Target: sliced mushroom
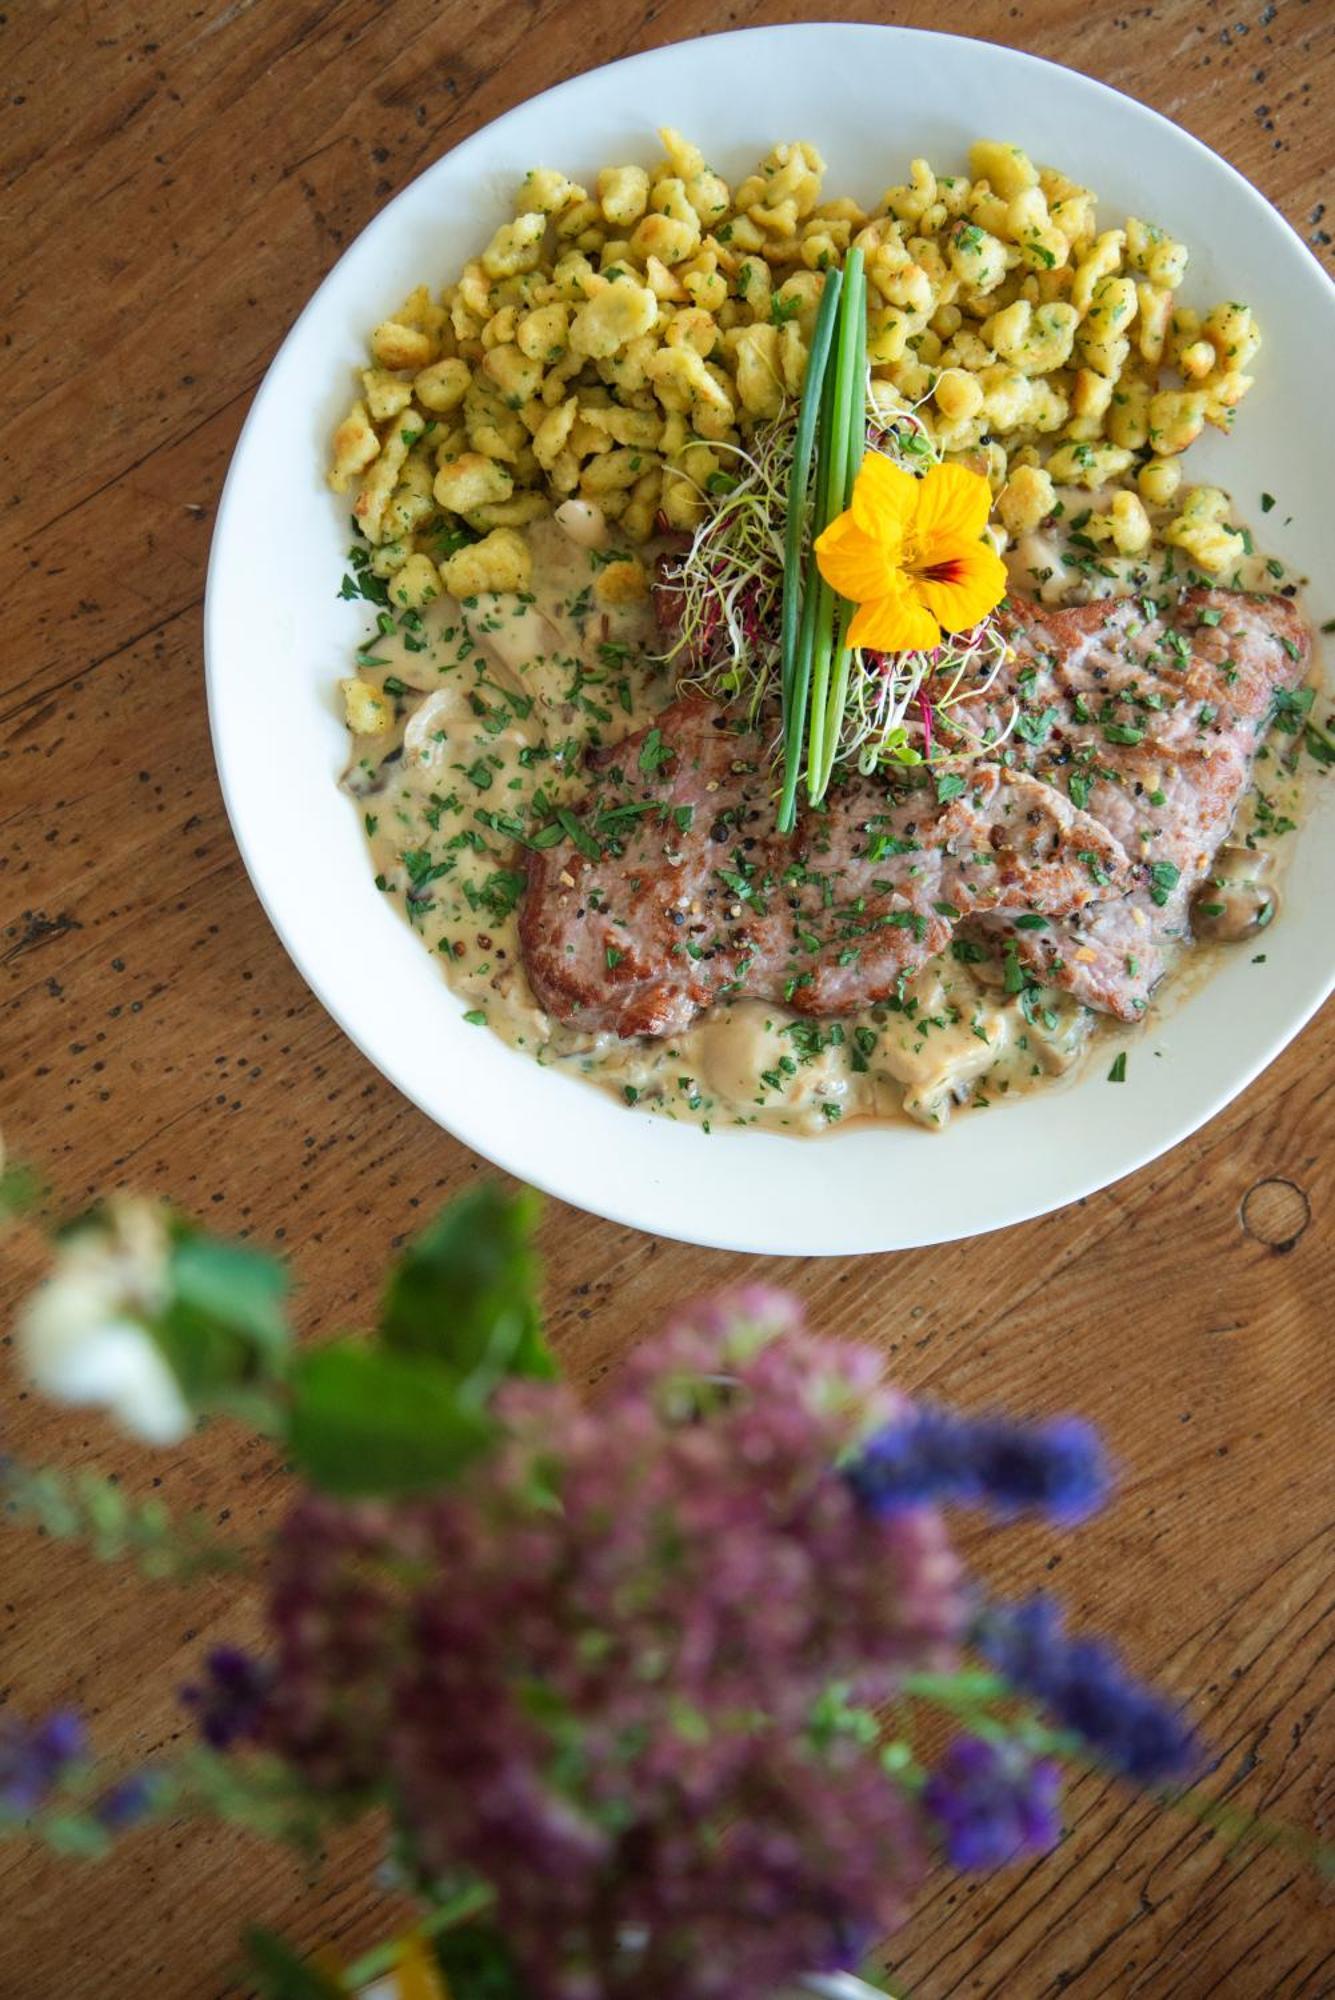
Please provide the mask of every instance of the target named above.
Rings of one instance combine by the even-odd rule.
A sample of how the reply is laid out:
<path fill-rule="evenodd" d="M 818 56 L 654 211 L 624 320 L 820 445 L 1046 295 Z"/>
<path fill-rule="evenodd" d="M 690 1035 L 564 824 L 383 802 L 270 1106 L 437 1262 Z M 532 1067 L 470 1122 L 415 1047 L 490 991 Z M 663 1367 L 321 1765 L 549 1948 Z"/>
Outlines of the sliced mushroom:
<path fill-rule="evenodd" d="M 450 727 L 469 726 L 475 721 L 463 688 L 453 682 L 434 691 L 414 710 L 405 727 L 403 749 L 409 763 L 428 767 L 444 757 Z"/>
<path fill-rule="evenodd" d="M 361 798 L 373 796 L 384 791 L 402 759 L 403 744 L 399 742 L 390 747 L 376 762 L 373 749 L 364 748 L 348 767 L 341 782 L 344 790 L 354 797 Z M 375 739 L 362 739 L 363 746 Z"/>
<path fill-rule="evenodd" d="M 579 546 L 590 549 L 601 549 L 607 545 L 609 537 L 607 518 L 602 509 L 595 503 L 582 498 L 573 498 L 565 501 L 556 509 L 554 518 L 569 537 Z"/>
<path fill-rule="evenodd" d="M 1226 846 L 1217 855 L 1210 875 L 1205 878 L 1192 899 L 1191 912 L 1193 935 L 1201 942 L 1236 943 L 1252 938 L 1270 925 L 1278 910 L 1278 896 L 1274 887 L 1263 879 L 1272 859 L 1267 853 L 1238 846 Z"/>

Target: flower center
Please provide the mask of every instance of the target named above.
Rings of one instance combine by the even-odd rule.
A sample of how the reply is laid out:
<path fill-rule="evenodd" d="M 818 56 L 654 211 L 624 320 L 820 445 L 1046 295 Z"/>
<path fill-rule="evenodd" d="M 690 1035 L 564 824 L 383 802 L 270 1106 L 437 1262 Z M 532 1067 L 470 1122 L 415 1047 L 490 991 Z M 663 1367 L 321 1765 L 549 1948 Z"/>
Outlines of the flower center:
<path fill-rule="evenodd" d="M 914 577 L 935 583 L 950 585 L 958 585 L 965 579 L 965 558 L 961 555 L 950 555 L 935 561 L 923 561 L 919 551 L 915 546 L 906 551 L 905 566 Z"/>

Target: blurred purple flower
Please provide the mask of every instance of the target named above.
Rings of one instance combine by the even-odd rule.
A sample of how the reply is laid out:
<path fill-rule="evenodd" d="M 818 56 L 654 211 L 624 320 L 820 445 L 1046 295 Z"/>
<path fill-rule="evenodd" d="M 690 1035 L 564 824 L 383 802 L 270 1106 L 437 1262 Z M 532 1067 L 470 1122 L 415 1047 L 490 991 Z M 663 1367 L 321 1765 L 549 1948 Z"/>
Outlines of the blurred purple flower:
<path fill-rule="evenodd" d="M 81 1717 L 70 1711 L 59 1711 L 33 1725 L 16 1716 L 0 1715 L 0 1811 L 22 1818 L 40 1808 L 69 1767 L 83 1755 L 87 1738 Z"/>
<path fill-rule="evenodd" d="M 1056 1762 L 1032 1759 L 1017 1743 L 998 1743 L 966 1735 L 955 1738 L 930 1776 L 922 1794 L 923 1805 L 940 1828 L 947 1858 L 953 1866 L 965 1871 L 995 1869 L 1028 1853 L 1044 1853 L 1054 1846 L 1062 1833 L 1059 1806 L 1061 1772 Z"/>
<path fill-rule="evenodd" d="M 846 1472 L 853 1489 L 866 1508 L 883 1515 L 930 1503 L 988 1504 L 1005 1515 L 1037 1510 L 1062 1523 L 1074 1523 L 1096 1509 L 1105 1499 L 1111 1482 L 1101 1443 L 1094 1429 L 1076 1418 L 1063 1418 L 1041 1425 L 1020 1425 L 998 1417 L 973 1418 L 931 1405 L 912 1408 L 871 1437 Z"/>
<path fill-rule="evenodd" d="M 988 1605 L 978 1620 L 975 1636 L 980 1651 L 1012 1687 L 1039 1700 L 1052 1719 L 1081 1739 L 1104 1764 L 1131 1780 L 1150 1785 L 1185 1776 L 1198 1756 L 1192 1732 L 1168 1698 L 1130 1678 L 1113 1648 L 1100 1641 L 1067 1638 L 1058 1606 L 1041 1595 L 1017 1606 Z"/>
<path fill-rule="evenodd" d="M 507 1438 L 458 1488 L 426 1500 L 350 1507 L 312 1497 L 296 1507 L 279 1537 L 270 1615 L 279 1663 L 264 1738 L 322 1788 L 389 1787 L 425 1871 L 469 1868 L 494 1886 L 504 1929 L 536 2000 L 705 2000 L 774 1990 L 800 1969 L 844 1964 L 901 1918 L 923 1862 L 918 1813 L 856 1739 L 811 1726 L 832 1684 L 871 1704 L 890 1696 L 906 1671 L 951 1669 L 963 1615 L 959 1567 L 933 1509 L 882 1520 L 861 1507 L 834 1467 L 874 1424 L 893 1421 L 904 1404 L 880 1386 L 877 1354 L 811 1338 L 787 1296 L 750 1288 L 684 1309 L 667 1334 L 634 1350 L 596 1414 L 559 1384 L 511 1383 L 497 1399 Z M 645 1941 L 627 1960 L 615 1946 L 627 1934 Z"/>
<path fill-rule="evenodd" d="M 202 1686 L 192 1685 L 183 1688 L 181 1696 L 184 1705 L 195 1712 L 203 1739 L 214 1749 L 225 1750 L 239 1742 L 257 1735 L 262 1725 L 266 1703 L 272 1684 L 272 1669 L 237 1647 L 225 1646 L 212 1650 L 205 1659 L 206 1681 Z"/>

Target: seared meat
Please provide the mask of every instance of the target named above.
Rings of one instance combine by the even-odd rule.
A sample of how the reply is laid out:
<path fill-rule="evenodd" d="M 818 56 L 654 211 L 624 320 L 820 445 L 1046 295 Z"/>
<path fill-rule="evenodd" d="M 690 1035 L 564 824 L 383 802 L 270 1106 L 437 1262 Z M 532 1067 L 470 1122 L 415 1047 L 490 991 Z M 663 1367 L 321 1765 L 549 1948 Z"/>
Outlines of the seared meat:
<path fill-rule="evenodd" d="M 994 912 L 1077 912 L 1099 894 L 1131 887 L 1132 868 L 1119 842 L 1050 785 L 991 763 L 974 768 L 964 794 L 942 807 L 925 786 L 895 793 L 877 779 L 854 779 L 832 792 L 826 810 L 805 813 L 791 839 L 774 832 L 774 777 L 765 744 L 708 701 L 685 698 L 666 710 L 655 726 L 603 751 L 584 821 L 587 838 L 604 844 L 598 858 L 563 847 L 530 855 L 520 932 L 529 978 L 542 1005 L 568 1024 L 630 1036 L 678 1033 L 716 999 L 744 995 L 788 1003 L 805 1015 L 842 1015 L 893 993 L 898 978 L 943 948 L 959 920 Z"/>
<path fill-rule="evenodd" d="M 1287 600 L 1198 589 L 1166 612 L 1134 599 L 1050 612 L 1017 603 L 1008 615 L 1014 658 L 977 717 L 999 732 L 1018 703 L 1018 724 L 997 760 L 973 765 L 964 794 L 942 804 L 921 784 L 895 789 L 880 779 L 849 778 L 785 840 L 774 832 L 773 772 L 763 742 L 704 699 L 678 700 L 648 729 L 596 755 L 583 845 L 531 853 L 519 933 L 538 1000 L 565 1023 L 624 1035 L 670 1035 L 722 996 L 755 995 L 815 1016 L 848 1013 L 893 993 L 899 977 L 942 949 L 959 923 L 1004 945 L 1023 965 L 1099 1010 L 1138 1019 L 1175 943 L 1187 934 L 1189 904 L 1244 796 L 1277 693 L 1305 678 L 1311 634 Z"/>
<path fill-rule="evenodd" d="M 1019 927 L 1005 914 L 986 919 L 983 930 L 1005 935 L 1023 964 L 1095 1008 L 1131 1020 L 1140 1018 L 1175 946 L 1189 934 L 1189 905 L 1250 786 L 1255 756 L 1280 693 L 1304 681 L 1312 638 L 1297 609 L 1285 598 L 1195 589 L 1164 615 L 1135 599 L 1055 611 L 1017 604 L 1009 617 L 1015 654 L 1008 691 L 1021 703 L 1020 724 L 1010 741 L 1017 762 L 1091 814 L 1138 864 L 1129 894 L 1100 883 L 1098 900 L 1041 928 Z"/>

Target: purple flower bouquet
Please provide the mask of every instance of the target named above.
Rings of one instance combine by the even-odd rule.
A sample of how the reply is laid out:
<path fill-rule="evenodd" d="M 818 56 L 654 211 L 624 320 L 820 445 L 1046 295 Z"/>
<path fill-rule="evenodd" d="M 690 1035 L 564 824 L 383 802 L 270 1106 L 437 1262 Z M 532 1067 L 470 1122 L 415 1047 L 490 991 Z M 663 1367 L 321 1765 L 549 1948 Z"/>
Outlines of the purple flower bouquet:
<path fill-rule="evenodd" d="M 1063 1767 L 1097 1763 L 1142 1787 L 1176 1786 L 1200 1760 L 1175 1702 L 1131 1679 L 1110 1646 L 1067 1633 L 1055 1604 L 997 1602 L 954 1554 L 943 1510 L 958 1505 L 1074 1523 L 1105 1499 L 1110 1477 L 1097 1437 L 1074 1419 L 1030 1427 L 913 1404 L 883 1384 L 875 1350 L 816 1338 L 792 1297 L 754 1286 L 698 1303 L 639 1348 L 594 1405 L 561 1381 L 539 1331 L 528 1203 L 485 1190 L 447 1210 L 393 1271 L 374 1335 L 296 1350 L 288 1339 L 279 1267 L 140 1205 L 103 1212 L 70 1236 L 19 1329 L 29 1372 L 57 1394 L 103 1402 L 158 1437 L 211 1411 L 246 1417 L 280 1436 L 300 1481 L 264 1569 L 268 1645 L 258 1655 L 216 1650 L 185 1694 L 199 1741 L 175 1759 L 112 1778 L 88 1755 L 77 1717 L 0 1721 L 0 1825 L 93 1855 L 148 1815 L 219 1812 L 314 1846 L 330 1823 L 387 1809 L 390 1878 L 420 1904 L 417 1930 L 338 1974 L 301 1960 L 272 1935 L 251 1935 L 255 1983 L 274 2000 L 393 1991 L 394 1967 L 413 1956 L 417 1992 L 495 2000 L 768 2000 L 806 1975 L 826 1995 L 860 1990 L 849 1976 L 903 1919 L 933 1857 L 962 1870 L 996 1869 L 1059 1840 Z M 201 1528 L 52 1474 L 9 1467 L 5 1477 L 12 1516 L 82 1527 L 161 1574 L 239 1561 Z"/>

